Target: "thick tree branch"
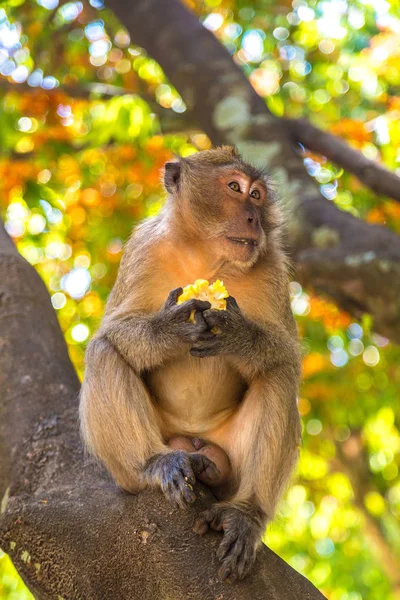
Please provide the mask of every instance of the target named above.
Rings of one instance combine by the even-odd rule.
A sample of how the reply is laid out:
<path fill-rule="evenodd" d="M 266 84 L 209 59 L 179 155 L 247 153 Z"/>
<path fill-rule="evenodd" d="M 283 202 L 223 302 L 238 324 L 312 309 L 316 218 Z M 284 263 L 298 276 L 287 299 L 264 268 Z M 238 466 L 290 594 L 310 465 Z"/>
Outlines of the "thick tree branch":
<path fill-rule="evenodd" d="M 305 119 L 287 119 L 286 124 L 294 140 L 299 142 L 308 149 L 326 157 L 332 162 L 353 174 L 364 184 L 379 195 L 385 195 L 400 202 L 400 178 L 395 173 L 390 171 L 382 165 L 367 158 L 360 152 L 350 146 L 339 137 L 317 128 Z"/>
<path fill-rule="evenodd" d="M 213 500 L 211 493 L 203 487 L 197 487 L 198 499 L 195 506 L 184 512 L 171 508 L 160 493 L 151 491 L 135 496 L 120 492 L 99 467 L 84 459 L 78 435 L 77 410 L 79 383 L 71 364 L 55 314 L 44 286 L 34 269 L 19 255 L 0 222 L 0 496 L 2 511 L 0 518 L 0 547 L 8 553 L 37 600 L 60 598 L 71 600 L 168 600 L 214 600 L 219 597 L 228 600 L 260 600 L 266 598 L 273 600 L 322 600 L 323 596 L 306 580 L 265 547 L 260 553 L 253 577 L 236 585 L 220 584 L 216 579 L 217 563 L 215 552 L 219 538 L 217 533 L 200 538 L 192 531 L 195 515 Z"/>
<path fill-rule="evenodd" d="M 183 98 L 191 113 L 215 144 L 228 143 L 237 145 L 247 159 L 254 159 L 269 167 L 289 216 L 289 239 L 295 261 L 299 268 L 298 276 L 315 287 L 328 293 L 342 306 L 357 315 L 367 312 L 374 316 L 376 329 L 392 339 L 400 342 L 400 238 L 385 228 L 368 224 L 342 211 L 323 197 L 316 182 L 306 172 L 301 155 L 297 150 L 285 121 L 273 116 L 225 49 L 217 40 L 179 0 L 137 0 L 129 4 L 123 0 L 108 0 L 108 4 L 128 29 L 134 42 L 144 47 L 160 64 Z M 332 260 L 329 269 L 324 270 L 323 261 L 318 258 L 322 248 Z M 377 281 L 380 287 L 373 287 Z"/>

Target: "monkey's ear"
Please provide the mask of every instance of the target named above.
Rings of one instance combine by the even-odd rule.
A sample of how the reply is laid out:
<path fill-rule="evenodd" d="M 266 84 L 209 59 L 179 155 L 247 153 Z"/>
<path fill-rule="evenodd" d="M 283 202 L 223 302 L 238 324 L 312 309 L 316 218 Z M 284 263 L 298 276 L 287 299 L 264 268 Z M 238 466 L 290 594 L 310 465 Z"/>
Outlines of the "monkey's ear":
<path fill-rule="evenodd" d="M 164 167 L 164 183 L 166 190 L 170 193 L 176 192 L 179 186 L 180 179 L 181 173 L 181 167 L 180 162 L 167 162 Z"/>

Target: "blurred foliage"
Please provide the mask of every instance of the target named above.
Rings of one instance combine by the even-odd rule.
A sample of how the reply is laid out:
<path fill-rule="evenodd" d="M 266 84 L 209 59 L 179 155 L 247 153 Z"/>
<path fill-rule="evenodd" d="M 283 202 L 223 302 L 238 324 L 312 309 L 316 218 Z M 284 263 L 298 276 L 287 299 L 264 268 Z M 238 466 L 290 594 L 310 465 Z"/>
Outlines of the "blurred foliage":
<path fill-rule="evenodd" d="M 85 343 L 98 325 L 105 300 L 114 280 L 124 244 L 134 222 L 158 211 L 162 201 L 158 170 L 173 153 L 187 155 L 211 145 L 204 133 L 185 126 L 185 103 L 146 51 L 133 45 L 127 33 L 99 0 L 63 2 L 56 0 L 9 0 L 0 3 L 0 202 L 7 229 L 23 255 L 37 269 L 47 285 L 74 363 L 82 376 Z M 296 482 L 289 491 L 276 521 L 269 529 L 265 540 L 290 564 L 313 581 L 330 600 L 392 600 L 400 598 L 400 409 L 399 405 L 400 349 L 374 333 L 369 317 L 358 323 L 326 300 L 292 282 L 292 303 L 304 341 L 304 378 L 299 405 L 304 425 L 304 445 Z M 276 115 L 307 116 L 316 124 L 339 135 L 368 156 L 400 172 L 400 22 L 396 0 L 280 0 L 186 0 L 190 7 L 225 46 Z M 384 224 L 400 234 L 400 204 L 375 196 L 351 176 L 319 156 L 304 152 L 305 165 L 327 199 L 362 219 Z M 0 553 L 0 599 L 22 600 L 28 597 L 7 556 Z M 180 123 L 180 129 L 171 130 L 171 123 Z M 165 122 L 157 118 L 161 108 Z M 169 113 L 178 117 L 168 123 Z"/>

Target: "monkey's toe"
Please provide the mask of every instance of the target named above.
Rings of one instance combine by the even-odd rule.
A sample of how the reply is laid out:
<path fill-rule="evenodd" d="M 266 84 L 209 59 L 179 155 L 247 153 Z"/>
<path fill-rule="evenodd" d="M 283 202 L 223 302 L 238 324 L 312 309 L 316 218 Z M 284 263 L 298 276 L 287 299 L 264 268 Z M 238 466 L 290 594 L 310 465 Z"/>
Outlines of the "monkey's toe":
<path fill-rule="evenodd" d="M 198 517 L 195 523 L 194 527 L 194 531 L 200 535 L 204 535 L 210 528 L 216 531 L 222 531 L 222 526 L 221 517 L 222 513 L 218 506 L 219 505 L 215 505 L 208 510 L 201 513 Z"/>
<path fill-rule="evenodd" d="M 256 545 L 253 539 L 249 538 L 246 539 L 244 535 L 240 533 L 237 537 L 230 535 L 225 541 L 226 533 L 222 542 L 217 552 L 217 556 L 221 562 L 221 566 L 218 572 L 220 579 L 227 582 L 233 582 L 245 578 L 249 573 L 256 559 Z"/>
<path fill-rule="evenodd" d="M 222 581 L 232 582 L 245 578 L 254 564 L 263 528 L 261 522 L 251 514 L 239 510 L 234 506 L 214 504 L 210 509 L 199 515 L 194 527 L 194 531 L 201 535 L 212 529 L 216 531 L 224 530 L 224 535 L 215 555 L 221 563 L 218 575 Z"/>

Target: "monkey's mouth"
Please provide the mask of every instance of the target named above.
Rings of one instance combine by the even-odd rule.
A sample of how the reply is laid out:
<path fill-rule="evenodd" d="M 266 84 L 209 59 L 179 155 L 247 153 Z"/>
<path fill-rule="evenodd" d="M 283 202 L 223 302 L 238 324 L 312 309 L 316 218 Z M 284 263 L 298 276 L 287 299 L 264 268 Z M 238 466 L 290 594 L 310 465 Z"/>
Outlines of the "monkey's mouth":
<path fill-rule="evenodd" d="M 255 240 L 250 238 L 243 238 L 227 237 L 228 240 L 236 244 L 245 245 L 257 246 L 258 244 L 259 243 Z"/>

